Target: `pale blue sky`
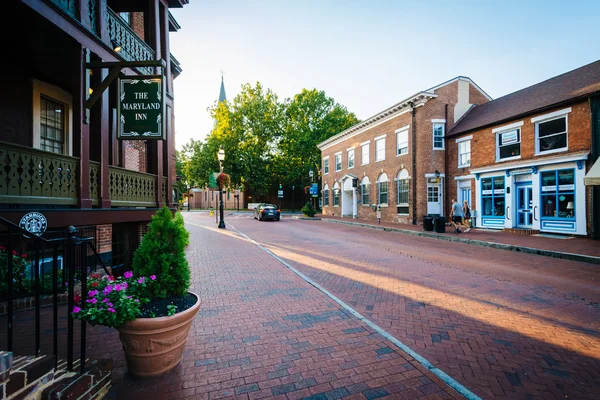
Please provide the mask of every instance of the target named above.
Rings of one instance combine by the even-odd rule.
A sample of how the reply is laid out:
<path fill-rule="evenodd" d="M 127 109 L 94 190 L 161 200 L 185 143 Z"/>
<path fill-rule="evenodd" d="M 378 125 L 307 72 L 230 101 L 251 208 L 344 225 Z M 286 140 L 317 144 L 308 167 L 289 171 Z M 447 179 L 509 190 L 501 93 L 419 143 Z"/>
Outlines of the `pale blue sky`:
<path fill-rule="evenodd" d="M 496 98 L 600 59 L 600 1 L 531 1 L 525 0 L 429 1 L 327 1 L 266 1 L 240 0 L 218 1 L 190 0 L 190 5 L 171 11 L 183 29 L 171 35 L 171 51 L 181 63 L 184 72 L 175 80 L 176 143 L 179 150 L 190 138 L 202 139 L 210 132 L 213 123 L 206 109 L 218 98 L 222 69 L 228 99 L 233 99 L 242 84 L 260 82 L 282 98 L 291 97 L 303 88 L 323 90 L 363 120 L 415 93 L 460 75 L 468 76 L 492 97 Z"/>

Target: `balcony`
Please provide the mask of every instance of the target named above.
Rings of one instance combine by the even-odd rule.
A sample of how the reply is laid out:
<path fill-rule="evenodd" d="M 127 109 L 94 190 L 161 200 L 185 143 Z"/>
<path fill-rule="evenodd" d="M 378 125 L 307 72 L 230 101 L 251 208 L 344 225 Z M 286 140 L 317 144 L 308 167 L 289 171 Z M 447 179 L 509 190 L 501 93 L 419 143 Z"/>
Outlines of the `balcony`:
<path fill-rule="evenodd" d="M 57 154 L 26 147 L 0 142 L 0 208 L 7 204 L 31 204 L 77 206 L 79 189 L 81 185 L 79 176 L 80 162 L 79 158 Z M 112 207 L 156 207 L 157 175 L 129 170 L 114 166 L 109 166 L 109 193 Z M 99 206 L 100 190 L 100 163 L 90 161 L 89 173 L 90 193 L 93 206 Z M 161 181 L 163 192 L 163 202 L 166 203 L 167 178 L 163 177 Z"/>

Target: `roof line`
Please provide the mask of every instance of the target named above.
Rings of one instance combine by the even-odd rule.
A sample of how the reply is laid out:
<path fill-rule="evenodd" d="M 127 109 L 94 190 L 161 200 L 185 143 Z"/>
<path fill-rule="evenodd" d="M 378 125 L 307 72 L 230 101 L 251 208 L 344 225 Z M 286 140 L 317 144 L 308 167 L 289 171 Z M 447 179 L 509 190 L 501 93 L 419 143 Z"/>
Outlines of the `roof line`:
<path fill-rule="evenodd" d="M 426 90 L 427 92 L 436 90 L 439 88 L 454 82 L 454 81 L 461 80 L 465 80 L 469 82 L 487 98 L 491 101 L 494 99 L 488 94 L 478 85 L 470 78 L 465 76 L 458 76 L 454 78 L 453 78 L 442 83 L 431 88 Z"/>

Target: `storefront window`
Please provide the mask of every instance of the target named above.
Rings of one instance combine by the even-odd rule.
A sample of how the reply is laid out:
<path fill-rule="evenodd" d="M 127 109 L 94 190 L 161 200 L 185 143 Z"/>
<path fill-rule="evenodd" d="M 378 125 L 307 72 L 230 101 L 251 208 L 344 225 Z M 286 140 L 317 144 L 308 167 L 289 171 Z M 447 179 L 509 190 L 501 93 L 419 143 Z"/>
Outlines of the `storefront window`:
<path fill-rule="evenodd" d="M 501 217 L 505 216 L 505 177 L 492 177 L 490 178 L 482 178 L 481 183 L 481 195 L 483 208 L 482 212 L 484 216 Z"/>
<path fill-rule="evenodd" d="M 542 201 L 543 207 L 542 214 L 542 218 L 552 218 L 575 219 L 575 172 L 572 168 L 568 170 L 547 171 L 541 172 L 542 186 Z"/>

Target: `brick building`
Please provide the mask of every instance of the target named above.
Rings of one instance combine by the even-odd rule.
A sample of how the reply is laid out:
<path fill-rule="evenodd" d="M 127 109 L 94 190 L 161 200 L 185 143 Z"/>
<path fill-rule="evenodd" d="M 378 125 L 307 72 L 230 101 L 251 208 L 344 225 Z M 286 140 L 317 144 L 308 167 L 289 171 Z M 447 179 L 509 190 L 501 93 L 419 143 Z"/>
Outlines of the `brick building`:
<path fill-rule="evenodd" d="M 459 77 L 415 94 L 370 118 L 332 137 L 318 145 L 322 153 L 322 176 L 323 214 L 374 220 L 377 216 L 372 207 L 380 206 L 382 220 L 391 222 L 416 223 L 426 215 L 447 215 L 445 204 L 444 188 L 447 174 L 445 143 L 445 132 L 474 105 L 488 102 L 492 99 L 468 77 Z"/>
<path fill-rule="evenodd" d="M 12 54 L 2 65 L 0 101 L 0 155 L 4 163 L 0 173 L 0 215 L 13 223 L 18 223 L 25 214 L 34 211 L 42 213 L 47 218 L 49 231 L 64 231 L 67 226 L 88 227 L 87 232 L 95 230 L 98 250 L 108 265 L 127 265 L 152 214 L 163 205 L 173 206 L 173 185 L 175 178 L 175 125 L 173 81 L 181 71 L 178 61 L 170 54 L 169 35 L 181 28 L 168 9 L 183 7 L 189 0 L 118 1 L 114 0 L 69 1 L 47 0 L 32 1 L 22 0 L 3 3 L 3 11 L 15 24 L 2 26 L 2 36 L 14 38 Z M 102 92 L 101 81 L 109 75 L 109 68 L 98 68 L 88 63 L 139 62 L 162 62 L 163 67 L 138 66 L 121 68 L 118 76 L 164 74 L 166 86 L 164 121 L 166 126 L 166 140 L 117 140 L 116 80 Z M 93 105 L 86 104 L 94 92 L 102 93 Z"/>
<path fill-rule="evenodd" d="M 584 177 L 598 156 L 600 112 L 598 105 L 600 90 L 600 61 L 598 61 L 473 108 L 448 132 L 447 141 L 449 164 L 448 192 L 450 197 L 457 197 L 459 201 L 467 200 L 475 211 L 475 226 L 480 227 L 585 235 L 591 232 L 597 236 L 600 232 L 598 224 L 598 194 L 593 202 L 593 189 L 584 187 Z"/>
<path fill-rule="evenodd" d="M 322 167 L 323 213 L 365 219 L 375 219 L 378 204 L 384 221 L 407 223 L 421 221 L 424 215 L 448 216 L 452 198 L 456 198 L 461 204 L 465 201 L 472 207 L 475 227 L 516 230 L 530 233 L 543 232 L 600 236 L 600 185 L 600 164 L 592 167 L 600 155 L 600 60 L 492 101 L 481 89 L 468 78 L 460 77 L 419 93 L 321 143 Z"/>

